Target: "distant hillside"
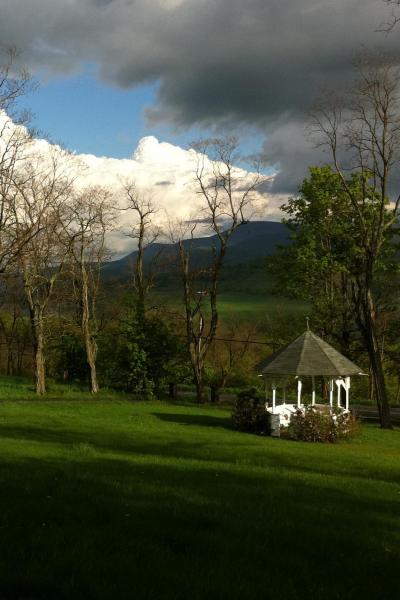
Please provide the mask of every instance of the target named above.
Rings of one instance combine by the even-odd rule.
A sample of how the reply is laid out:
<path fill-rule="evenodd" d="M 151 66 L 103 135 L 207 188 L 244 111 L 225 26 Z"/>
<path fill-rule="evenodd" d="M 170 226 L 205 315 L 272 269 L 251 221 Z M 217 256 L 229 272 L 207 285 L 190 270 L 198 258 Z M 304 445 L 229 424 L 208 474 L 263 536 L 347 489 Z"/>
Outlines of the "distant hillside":
<path fill-rule="evenodd" d="M 288 227 L 281 222 L 256 221 L 241 225 L 232 237 L 230 243 L 226 258 L 226 273 L 235 278 L 235 270 L 242 280 L 246 273 L 247 263 L 252 272 L 256 271 L 263 267 L 263 259 L 275 253 L 277 245 L 286 245 L 290 242 Z M 132 272 L 132 266 L 136 261 L 137 252 L 135 251 L 127 256 L 104 265 L 103 276 L 108 280 L 113 279 L 117 280 L 124 279 L 130 276 Z M 192 241 L 193 247 L 193 260 L 201 263 L 207 261 L 211 247 L 218 242 L 216 235 L 208 237 L 197 238 Z M 166 258 L 175 256 L 175 247 L 171 244 L 163 244 L 155 243 L 146 250 L 146 261 L 150 261 L 155 255 L 159 253 Z M 241 266 L 238 270 L 234 268 Z"/>

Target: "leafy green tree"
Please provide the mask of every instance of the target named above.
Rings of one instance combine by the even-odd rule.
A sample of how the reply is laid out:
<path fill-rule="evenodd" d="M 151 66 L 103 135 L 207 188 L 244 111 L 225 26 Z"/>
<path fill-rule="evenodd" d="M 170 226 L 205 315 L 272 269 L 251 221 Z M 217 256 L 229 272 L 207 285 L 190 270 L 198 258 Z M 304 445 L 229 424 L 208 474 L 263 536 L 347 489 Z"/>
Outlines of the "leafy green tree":
<path fill-rule="evenodd" d="M 341 177 L 329 167 L 310 167 L 310 177 L 303 182 L 297 197 L 291 199 L 282 207 L 288 216 L 286 222 L 292 232 L 293 245 L 280 250 L 278 257 L 270 261 L 270 269 L 278 280 L 292 295 L 306 299 L 311 303 L 315 328 L 338 343 L 343 352 L 351 355 L 356 349 L 365 351 L 369 356 L 372 373 L 376 378 L 376 361 L 383 363 L 382 349 L 383 317 L 396 308 L 393 292 L 398 287 L 395 230 L 392 226 L 386 228 L 370 273 L 369 291 L 374 307 L 374 332 L 377 348 L 374 354 L 370 345 L 370 333 L 366 319 L 366 307 L 362 301 L 366 283 L 365 230 L 372 230 L 382 208 L 381 202 L 376 197 L 378 193 L 368 182 L 369 174 L 353 173 L 346 181 L 347 191 L 344 191 Z M 384 207 L 383 224 L 390 222 L 393 213 Z M 358 211 L 362 211 L 364 228 L 359 227 Z M 349 198 L 349 192 L 357 202 L 357 207 Z"/>
<path fill-rule="evenodd" d="M 161 318 L 157 316 L 146 316 L 144 320 L 143 327 L 142 347 L 146 354 L 146 365 L 147 377 L 153 384 L 155 389 L 155 393 L 158 394 L 163 384 L 170 381 L 176 381 L 186 378 L 190 369 L 184 340 L 177 337 L 168 324 Z"/>
<path fill-rule="evenodd" d="M 357 307 L 356 318 L 369 359 L 381 424 L 385 428 L 392 428 L 388 396 L 379 337 L 380 319 L 380 309 L 376 292 L 378 281 L 389 240 L 398 224 L 400 205 L 400 197 L 398 183 L 398 169 L 400 165 L 400 70 L 392 58 L 384 55 L 372 55 L 365 52 L 356 63 L 356 79 L 350 88 L 342 93 L 331 92 L 314 112 L 312 127 L 318 144 L 329 149 L 333 168 L 341 181 L 342 192 L 351 207 L 351 214 L 358 252 L 355 270 L 352 274 L 352 288 L 353 304 Z M 350 184 L 358 176 L 361 189 L 355 191 Z"/>
<path fill-rule="evenodd" d="M 285 221 L 291 232 L 292 244 L 280 249 L 278 262 L 274 256 L 269 261 L 269 268 L 280 285 L 294 297 L 303 299 L 311 303 L 314 328 L 339 343 L 342 351 L 348 353 L 350 349 L 351 333 L 354 328 L 354 321 L 351 303 L 351 287 L 349 279 L 350 263 L 353 256 L 356 243 L 349 204 L 341 191 L 341 183 L 337 175 L 328 167 L 310 167 L 310 177 L 304 180 L 296 197 L 290 199 L 281 209 L 289 216 Z M 351 185 L 355 188 L 359 185 L 355 179 Z"/>

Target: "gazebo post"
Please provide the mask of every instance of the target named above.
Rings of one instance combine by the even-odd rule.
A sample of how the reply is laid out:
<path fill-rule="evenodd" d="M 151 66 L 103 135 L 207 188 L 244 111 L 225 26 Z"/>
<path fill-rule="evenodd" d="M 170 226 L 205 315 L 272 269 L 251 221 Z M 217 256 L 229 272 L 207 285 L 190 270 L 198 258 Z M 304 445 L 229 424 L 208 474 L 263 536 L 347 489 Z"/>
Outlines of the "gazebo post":
<path fill-rule="evenodd" d="M 350 382 L 350 377 L 346 377 L 345 380 L 346 399 L 346 409 L 348 412 L 349 408 L 349 400 Z"/>
<path fill-rule="evenodd" d="M 336 380 L 337 390 L 337 408 L 340 408 L 341 406 L 340 400 L 341 392 L 341 380 L 339 379 Z"/>
<path fill-rule="evenodd" d="M 276 388 L 275 384 L 272 384 L 272 403 L 273 413 L 275 413 L 276 401 Z"/>
<path fill-rule="evenodd" d="M 332 377 L 329 381 L 329 401 L 331 409 L 333 408 L 333 381 Z"/>
<path fill-rule="evenodd" d="M 283 385 L 283 404 L 286 404 L 286 379 Z"/>
<path fill-rule="evenodd" d="M 315 378 L 316 377 L 312 376 L 312 406 L 315 406 L 316 395 L 315 388 Z"/>
<path fill-rule="evenodd" d="M 297 408 L 300 409 L 301 405 L 301 398 L 302 382 L 299 378 L 298 380 L 298 384 L 297 389 L 298 387 L 297 400 Z"/>

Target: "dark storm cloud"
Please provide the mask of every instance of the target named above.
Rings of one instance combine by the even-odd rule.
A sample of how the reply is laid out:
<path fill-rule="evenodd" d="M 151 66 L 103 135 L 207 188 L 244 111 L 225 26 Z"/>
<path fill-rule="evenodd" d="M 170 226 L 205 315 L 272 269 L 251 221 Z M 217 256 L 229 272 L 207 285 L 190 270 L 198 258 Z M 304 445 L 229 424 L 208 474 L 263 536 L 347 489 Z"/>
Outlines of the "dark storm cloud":
<path fill-rule="evenodd" d="M 159 82 L 158 105 L 147 110 L 149 119 L 170 121 L 178 126 L 252 124 L 267 132 L 265 154 L 270 162 L 280 166 L 281 172 L 275 184 L 277 190 L 290 190 L 303 172 L 305 163 L 316 156 L 304 140 L 303 126 L 306 113 L 321 87 L 335 87 L 350 79 L 352 57 L 362 47 L 382 46 L 392 53 L 400 52 L 400 36 L 398 31 L 387 37 L 376 30 L 390 15 L 382 0 L 220 0 L 17 0 L 0 0 L 0 42 L 21 48 L 32 69 L 48 70 L 55 73 L 73 71 L 83 62 L 96 63 L 100 78 L 115 85 L 130 87 L 146 82 Z"/>
<path fill-rule="evenodd" d="M 307 166 L 328 163 L 329 156 L 325 149 L 316 146 L 314 141 L 310 136 L 306 121 L 307 117 L 300 119 L 288 119 L 284 117 L 278 122 L 268 128 L 263 148 L 263 158 L 266 163 L 276 168 L 278 172 L 269 191 L 287 194 L 294 194 L 307 173 Z"/>

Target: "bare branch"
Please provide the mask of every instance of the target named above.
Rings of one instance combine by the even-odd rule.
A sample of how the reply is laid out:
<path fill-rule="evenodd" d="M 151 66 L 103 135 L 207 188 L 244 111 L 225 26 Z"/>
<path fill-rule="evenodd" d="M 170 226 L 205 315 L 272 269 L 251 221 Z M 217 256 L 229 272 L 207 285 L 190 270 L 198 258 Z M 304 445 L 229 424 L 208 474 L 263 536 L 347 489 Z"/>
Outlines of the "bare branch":
<path fill-rule="evenodd" d="M 239 227 L 245 225 L 250 218 L 256 189 L 263 180 L 259 172 L 250 173 L 234 165 L 240 158 L 238 154 L 238 144 L 235 138 L 221 139 L 204 139 L 194 145 L 197 155 L 195 175 L 199 196 L 204 201 L 200 215 L 202 222 L 208 223 L 210 230 L 214 235 L 210 253 L 201 258 L 194 253 L 194 233 L 199 219 L 174 225 L 174 229 L 171 234 L 171 239 L 176 245 L 182 285 L 186 322 L 187 345 L 197 389 L 198 400 L 202 401 L 203 387 L 203 376 L 205 360 L 215 338 L 219 320 L 217 299 L 221 274 L 231 237 Z M 207 311 L 203 308 L 207 302 Z"/>

